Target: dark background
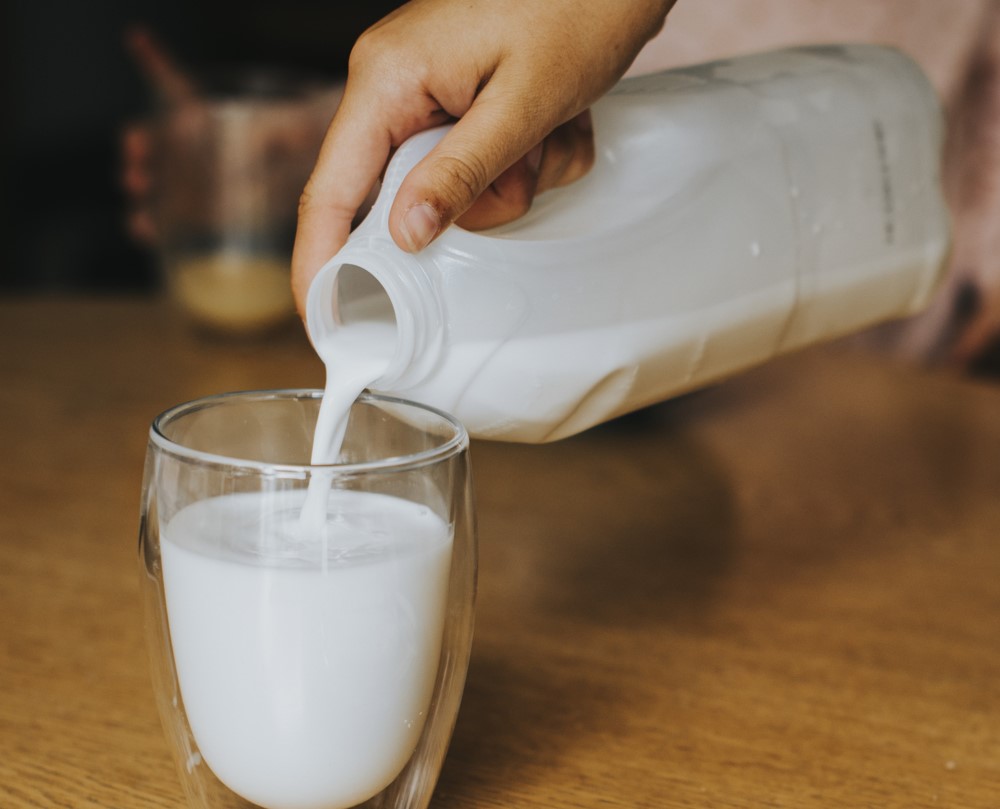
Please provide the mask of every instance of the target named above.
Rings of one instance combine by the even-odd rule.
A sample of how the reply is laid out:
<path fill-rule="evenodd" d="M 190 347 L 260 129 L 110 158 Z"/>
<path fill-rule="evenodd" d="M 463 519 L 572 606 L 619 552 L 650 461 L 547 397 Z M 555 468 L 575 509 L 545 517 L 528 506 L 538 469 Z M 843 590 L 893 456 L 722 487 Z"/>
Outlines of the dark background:
<path fill-rule="evenodd" d="M 3 167 L 2 260 L 0 264 L 0 292 L 145 290 L 155 288 L 157 275 L 152 256 L 129 237 L 125 228 L 126 201 L 119 187 L 120 135 L 124 124 L 148 114 L 151 95 L 125 47 L 125 32 L 134 24 L 146 25 L 181 63 L 194 70 L 247 64 L 305 68 L 333 77 L 344 75 L 351 46 L 363 30 L 399 4 L 385 0 L 344 3 L 314 0 L 215 2 L 131 0 L 4 0 L 0 5 L 0 36 L 2 40 Z"/>

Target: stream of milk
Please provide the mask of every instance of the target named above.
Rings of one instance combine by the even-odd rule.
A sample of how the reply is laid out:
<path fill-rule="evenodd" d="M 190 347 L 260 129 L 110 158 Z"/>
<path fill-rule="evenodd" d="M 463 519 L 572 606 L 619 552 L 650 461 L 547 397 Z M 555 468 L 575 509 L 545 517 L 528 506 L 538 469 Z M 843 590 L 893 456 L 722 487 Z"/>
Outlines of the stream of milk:
<path fill-rule="evenodd" d="M 337 463 L 347 426 L 351 407 L 365 389 L 384 372 L 389 362 L 395 335 L 393 324 L 382 322 L 364 322 L 335 332 L 326 337 L 324 344 L 317 344 L 316 349 L 326 366 L 327 372 L 326 384 L 314 433 L 311 462 L 314 467 Z M 322 536 L 322 529 L 326 519 L 326 496 L 330 488 L 330 477 L 315 469 L 309 483 L 308 494 L 302 510 L 300 523 L 302 531 L 315 537 Z"/>

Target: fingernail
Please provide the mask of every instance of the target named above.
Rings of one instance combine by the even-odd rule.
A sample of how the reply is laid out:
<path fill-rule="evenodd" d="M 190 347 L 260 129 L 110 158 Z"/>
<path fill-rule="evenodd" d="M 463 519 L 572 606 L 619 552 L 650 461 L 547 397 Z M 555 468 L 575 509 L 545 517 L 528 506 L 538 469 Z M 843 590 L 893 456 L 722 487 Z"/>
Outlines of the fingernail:
<path fill-rule="evenodd" d="M 530 170 L 537 175 L 539 172 L 543 154 L 543 144 L 539 143 L 527 152 L 526 157 L 526 162 Z"/>
<path fill-rule="evenodd" d="M 436 235 L 440 228 L 440 219 L 436 211 L 429 205 L 425 203 L 419 203 L 410 207 L 405 213 L 402 220 L 403 235 L 411 252 L 417 252 L 425 247 Z"/>

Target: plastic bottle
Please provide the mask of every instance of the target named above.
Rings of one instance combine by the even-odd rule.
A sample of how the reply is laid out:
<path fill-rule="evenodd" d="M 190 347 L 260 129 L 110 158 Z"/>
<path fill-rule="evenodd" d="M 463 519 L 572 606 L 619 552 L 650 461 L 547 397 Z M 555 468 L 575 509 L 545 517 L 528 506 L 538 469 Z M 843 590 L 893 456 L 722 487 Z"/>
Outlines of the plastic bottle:
<path fill-rule="evenodd" d="M 525 218 L 479 234 L 452 227 L 415 256 L 398 249 L 386 230 L 389 207 L 402 177 L 444 135 L 442 129 L 420 133 L 397 150 L 372 211 L 313 282 L 307 301 L 307 328 L 330 374 L 355 327 L 382 325 L 387 369 L 370 387 L 427 403 L 455 414 L 475 436 L 536 443 L 568 436 L 610 418 L 719 379 L 786 351 L 919 310 L 933 292 L 948 249 L 948 223 L 939 180 L 942 120 L 934 93 L 916 64 L 894 49 L 852 45 L 788 49 L 624 80 L 592 107 L 597 157 L 590 174 L 572 185 L 540 195 Z"/>

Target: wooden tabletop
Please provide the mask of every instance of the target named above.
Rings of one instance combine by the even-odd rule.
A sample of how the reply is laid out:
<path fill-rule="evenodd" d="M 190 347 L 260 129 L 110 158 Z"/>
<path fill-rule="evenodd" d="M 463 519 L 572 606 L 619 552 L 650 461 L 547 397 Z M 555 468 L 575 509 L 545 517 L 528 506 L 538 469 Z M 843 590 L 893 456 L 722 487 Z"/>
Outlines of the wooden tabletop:
<path fill-rule="evenodd" d="M 996 809 L 1000 804 L 1000 385 L 908 368 L 844 347 L 802 352 L 719 385 L 549 446 L 473 443 L 481 548 L 477 635 L 461 716 L 433 804 L 436 809 L 503 807 L 593 809 L 612 807 L 943 807 Z M 142 464 L 148 423 L 162 408 L 200 395 L 238 389 L 322 385 L 323 372 L 297 328 L 257 343 L 209 340 L 192 332 L 157 301 L 122 300 L 5 300 L 0 310 L 0 807 L 182 807 L 181 792 L 155 711 L 145 653 L 135 554 Z"/>

